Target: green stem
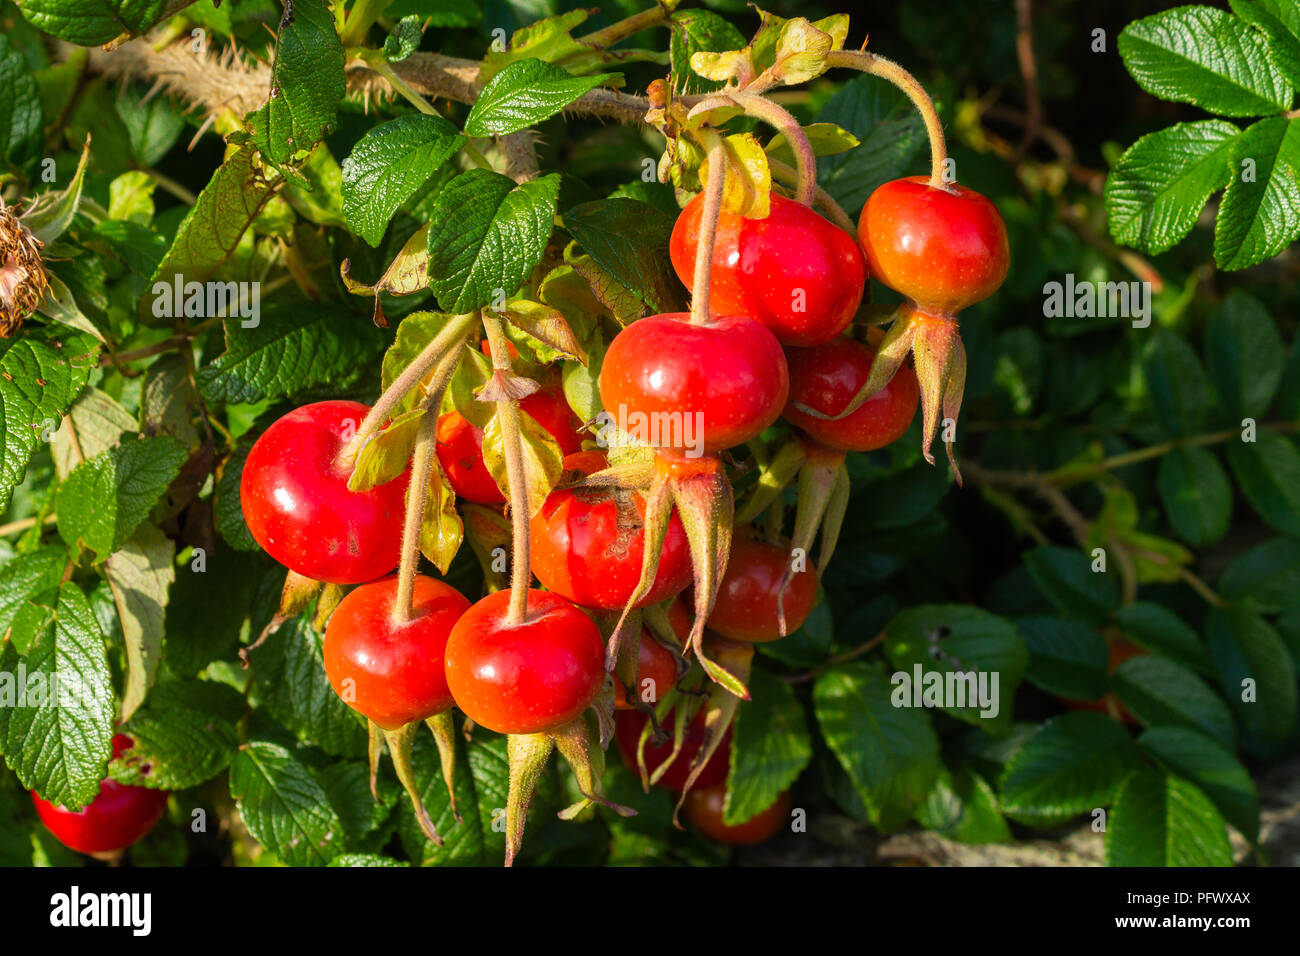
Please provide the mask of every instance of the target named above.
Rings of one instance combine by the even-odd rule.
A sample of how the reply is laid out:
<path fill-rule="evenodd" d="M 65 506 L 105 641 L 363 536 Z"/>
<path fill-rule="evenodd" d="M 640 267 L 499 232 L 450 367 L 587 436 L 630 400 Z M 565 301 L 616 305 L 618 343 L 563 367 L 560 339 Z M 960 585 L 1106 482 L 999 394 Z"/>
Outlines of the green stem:
<path fill-rule="evenodd" d="M 865 51 L 841 51 L 828 52 L 826 59 L 827 66 L 850 68 L 883 78 L 897 87 L 907 95 L 921 114 L 929 138 L 931 153 L 931 172 L 930 185 L 936 188 L 945 188 L 944 169 L 947 157 L 946 145 L 942 125 L 932 100 L 920 83 L 906 70 L 898 64 Z"/>
<path fill-rule="evenodd" d="M 606 27 L 576 39 L 578 43 L 599 48 L 607 48 L 640 31 L 668 22 L 670 12 L 657 1 L 654 6 L 627 17 Z"/>
<path fill-rule="evenodd" d="M 735 104 L 741 106 L 746 114 L 776 128 L 786 139 L 795 155 L 797 175 L 795 199 L 805 206 L 811 206 L 816 191 L 816 165 L 814 152 L 804 130 L 795 117 L 778 104 L 758 94 L 740 91 L 731 91 L 724 94 L 704 100 L 691 110 L 692 114 L 702 111 Z"/>
<path fill-rule="evenodd" d="M 852 235 L 856 237 L 857 231 L 855 223 L 830 194 L 818 186 L 814 190 L 813 205 L 822 210 L 833 223 Z M 796 169 L 769 157 L 768 164 L 772 174 L 787 182 L 798 183 L 798 174 Z"/>
<path fill-rule="evenodd" d="M 378 430 L 409 391 L 433 368 L 452 351 L 459 348 L 463 340 L 477 321 L 477 313 L 467 313 L 451 317 L 443 328 L 381 395 L 360 425 L 354 439 L 340 452 L 339 463 L 349 468 L 353 465 L 361 448 L 371 435 Z"/>
<path fill-rule="evenodd" d="M 707 321 L 709 314 L 710 282 L 712 261 L 726 175 L 726 146 L 721 136 L 710 128 L 704 126 L 699 132 L 706 145 L 710 174 L 705 190 L 705 196 L 699 228 L 692 286 L 691 323 L 699 325 Z"/>
<path fill-rule="evenodd" d="M 358 0 L 347 16 L 339 39 L 345 47 L 357 46 L 364 43 L 369 29 L 382 13 L 390 4 L 392 0 Z"/>
<path fill-rule="evenodd" d="M 512 528 L 511 587 L 508 622 L 517 625 L 526 619 L 528 590 L 531 583 L 529 528 L 529 503 L 523 457 L 520 414 L 517 399 L 503 397 L 496 400 L 496 412 L 501 421 L 503 452 L 505 459 Z M 497 313 L 485 310 L 482 314 L 484 328 L 487 334 L 494 371 L 507 373 L 511 372 L 511 355 L 502 317 Z"/>

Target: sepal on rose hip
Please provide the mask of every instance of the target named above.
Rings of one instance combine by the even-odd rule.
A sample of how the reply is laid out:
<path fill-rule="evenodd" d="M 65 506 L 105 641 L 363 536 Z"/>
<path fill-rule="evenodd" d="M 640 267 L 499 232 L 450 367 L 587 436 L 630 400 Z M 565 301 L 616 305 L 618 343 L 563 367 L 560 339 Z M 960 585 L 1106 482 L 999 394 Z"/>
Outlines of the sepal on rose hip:
<path fill-rule="evenodd" d="M 398 778 L 411 800 L 418 824 L 425 837 L 440 848 L 443 842 L 425 808 L 421 797 L 419 785 L 415 775 L 412 760 L 412 745 L 419 726 L 419 721 L 413 721 L 395 730 L 382 730 L 382 740 L 387 746 Z M 372 731 L 370 738 L 372 750 L 370 757 L 371 768 L 375 767 L 378 759 L 373 750 L 376 738 Z"/>
<path fill-rule="evenodd" d="M 678 817 L 686 796 L 699 778 L 722 743 L 735 717 L 741 698 L 729 691 L 725 682 L 719 681 L 710 687 L 710 692 L 703 706 L 704 718 L 704 739 L 693 758 L 688 775 L 674 810 L 673 825 L 682 830 Z M 733 682 L 743 687 L 749 682 L 754 654 L 754 644 L 730 640 L 711 633 L 704 642 L 717 668 L 725 670 Z"/>
<path fill-rule="evenodd" d="M 450 709 L 426 719 L 425 723 L 432 735 L 439 753 L 440 766 L 448 794 L 450 808 L 456 823 L 464 823 L 457 807 L 454 785 L 456 756 L 455 751 L 455 730 L 452 712 Z"/>
<path fill-rule="evenodd" d="M 541 775 L 552 751 L 558 749 L 572 770 L 584 799 L 560 813 L 561 819 L 570 819 L 591 803 L 599 803 L 612 809 L 621 816 L 633 816 L 636 811 L 612 802 L 604 797 L 600 782 L 604 767 L 603 750 L 592 746 L 590 725 L 583 714 L 567 723 L 547 731 L 530 734 L 507 734 L 509 778 L 505 823 L 505 866 L 511 867 L 522 846 L 528 810 Z"/>
<path fill-rule="evenodd" d="M 285 622 L 299 615 L 311 605 L 323 591 L 325 587 L 324 582 L 307 577 L 292 570 L 287 570 L 279 604 L 275 613 L 253 642 L 238 651 L 242 667 L 247 668 L 251 663 L 251 654 L 256 650 Z"/>

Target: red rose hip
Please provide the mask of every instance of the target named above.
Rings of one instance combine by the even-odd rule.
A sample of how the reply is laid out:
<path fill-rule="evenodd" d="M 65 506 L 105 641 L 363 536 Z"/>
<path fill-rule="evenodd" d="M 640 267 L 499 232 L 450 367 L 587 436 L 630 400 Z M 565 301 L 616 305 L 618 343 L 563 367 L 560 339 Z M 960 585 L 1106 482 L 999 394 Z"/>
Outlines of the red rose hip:
<path fill-rule="evenodd" d="M 340 463 L 339 455 L 370 409 L 364 404 L 346 401 L 326 401 L 303 406 L 278 419 L 257 439 L 248 455 L 241 475 L 240 496 L 242 511 L 252 536 L 275 560 L 305 577 L 340 584 L 368 582 L 393 570 L 399 559 L 402 519 L 409 472 L 367 491 L 353 492 L 346 487 L 352 466 Z"/>
<path fill-rule="evenodd" d="M 784 346 L 811 346 L 833 339 L 848 326 L 861 301 L 867 276 L 864 257 L 853 237 L 801 203 L 773 194 L 770 198 L 770 213 L 766 219 L 751 219 L 723 210 L 718 219 L 710 282 L 710 307 L 715 313 L 748 316 L 767 326 Z M 686 285 L 691 287 L 704 200 L 703 193 L 688 203 L 677 219 L 670 240 L 670 256 L 676 272 Z"/>
<path fill-rule="evenodd" d="M 859 220 L 858 235 L 872 276 L 917 303 L 925 312 L 949 316 L 990 296 L 1002 283 L 1008 270 L 1009 250 L 1005 224 L 993 203 L 973 190 L 954 184 L 940 188 L 930 185 L 928 177 L 918 176 L 887 182 L 876 189 L 865 204 Z"/>
<path fill-rule="evenodd" d="M 735 641 L 764 642 L 776 640 L 783 636 L 780 625 L 779 600 L 781 585 L 791 561 L 789 549 L 756 538 L 747 530 L 737 529 L 730 556 L 714 607 L 708 618 L 707 628 Z M 793 574 L 784 596 L 785 635 L 800 628 L 811 612 L 817 596 L 817 573 L 811 567 Z"/>
<path fill-rule="evenodd" d="M 419 575 L 414 580 L 412 606 L 409 619 L 402 623 L 394 615 L 398 586 L 397 575 L 362 585 L 346 595 L 330 617 L 324 638 L 323 653 L 326 674 L 337 695 L 384 730 L 395 730 L 410 722 L 427 719 L 452 707 L 453 701 L 444 672 L 444 651 L 452 627 L 471 603 L 455 589 L 435 578 Z"/>

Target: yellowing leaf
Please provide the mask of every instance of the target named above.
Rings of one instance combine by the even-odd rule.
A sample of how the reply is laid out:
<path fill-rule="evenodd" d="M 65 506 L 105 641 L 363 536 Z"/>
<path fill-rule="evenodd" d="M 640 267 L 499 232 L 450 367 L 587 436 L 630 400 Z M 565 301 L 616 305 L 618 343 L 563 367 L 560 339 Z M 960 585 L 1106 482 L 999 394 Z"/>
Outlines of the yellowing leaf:
<path fill-rule="evenodd" d="M 587 355 L 562 313 L 556 308 L 523 299 L 507 301 L 505 312 L 508 321 L 507 332 L 516 331 L 524 337 L 526 346 L 531 348 L 540 362 L 546 363 L 559 359 L 574 359 L 586 365 Z M 511 335 L 512 339 L 518 340 L 518 336 Z"/>
<path fill-rule="evenodd" d="M 364 285 L 350 276 L 350 260 L 344 260 L 340 269 L 341 277 L 349 292 L 358 295 L 372 295 L 374 299 L 374 321 L 377 326 L 387 327 L 388 323 L 381 306 L 380 293 L 385 292 L 398 296 L 408 295 L 428 288 L 428 263 L 427 240 L 429 228 L 426 224 L 409 238 L 380 278 L 372 285 Z"/>
<path fill-rule="evenodd" d="M 455 495 L 445 477 L 435 456 L 430 471 L 430 495 L 423 515 L 420 538 L 420 548 L 425 557 L 438 568 L 442 574 L 446 574 L 464 538 L 464 527 L 455 506 Z"/>
<path fill-rule="evenodd" d="M 349 490 L 356 492 L 367 490 L 392 480 L 404 471 L 411 456 L 423 410 L 415 408 L 396 416 L 388 426 L 374 434 L 364 445 L 358 454 L 348 485 Z"/>
<path fill-rule="evenodd" d="M 524 476 L 527 494 L 529 518 L 536 514 L 560 478 L 563 470 L 563 454 L 555 438 L 522 409 L 519 413 Z M 483 432 L 483 454 L 486 466 L 504 495 L 509 499 L 509 492 L 500 415 L 494 415 Z"/>
<path fill-rule="evenodd" d="M 825 72 L 827 68 L 825 58 L 834 45 L 831 35 L 822 31 L 804 18 L 794 18 L 784 25 L 777 43 L 773 71 L 784 83 L 795 85 L 810 81 Z M 847 17 L 843 26 L 847 33 Z"/>
<path fill-rule="evenodd" d="M 764 219 L 769 215 L 771 180 L 767 157 L 756 137 L 752 133 L 733 134 L 726 138 L 727 156 L 726 180 L 724 184 L 722 206 L 724 211 L 754 219 Z M 706 186 L 712 172 L 707 157 L 701 169 L 701 177 Z"/>

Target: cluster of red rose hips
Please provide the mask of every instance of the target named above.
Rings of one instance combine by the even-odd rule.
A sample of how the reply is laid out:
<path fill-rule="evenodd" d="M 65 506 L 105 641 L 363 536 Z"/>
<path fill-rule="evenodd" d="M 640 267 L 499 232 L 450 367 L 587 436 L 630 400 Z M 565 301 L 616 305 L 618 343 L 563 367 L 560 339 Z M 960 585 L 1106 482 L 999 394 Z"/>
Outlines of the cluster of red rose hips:
<path fill-rule="evenodd" d="M 415 730 L 426 722 L 438 745 L 454 814 L 452 706 L 478 725 L 509 736 L 511 791 L 506 823 L 508 864 L 518 849 L 532 785 L 553 748 L 571 764 L 584 799 L 630 814 L 602 797 L 599 754 L 612 732 L 626 761 L 650 782 L 679 792 L 688 819 L 714 838 L 745 843 L 774 833 L 789 811 L 788 791 L 771 808 L 740 827 L 722 823 L 732 717 L 745 688 L 754 643 L 776 640 L 799 628 L 812 610 L 848 495 L 844 454 L 879 449 L 903 436 L 921 403 L 925 458 L 941 414 L 956 420 L 966 370 L 955 316 L 999 287 L 1009 266 L 1005 226 L 991 202 L 973 191 L 926 176 L 887 182 L 868 198 L 854 237 L 801 202 L 772 194 L 766 218 L 748 218 L 721 208 L 725 162 L 716 162 L 713 183 L 682 209 L 669 242 L 672 264 L 693 294 L 693 312 L 655 315 L 635 321 L 616 334 L 603 358 L 598 388 L 604 409 L 649 420 L 698 422 L 699 444 L 651 449 L 651 465 L 635 474 L 595 449 L 555 381 L 519 383 L 506 362 L 502 329 L 484 321 L 494 362 L 494 401 L 513 416 L 521 409 L 550 434 L 563 453 L 566 477 L 522 526 L 514 475 L 509 506 L 515 525 L 512 587 L 472 602 L 443 581 L 416 573 L 419 552 L 411 536 L 430 490 L 412 464 L 391 481 L 352 491 L 358 426 L 372 410 L 359 402 L 325 401 L 298 408 L 273 423 L 254 443 L 241 474 L 241 507 L 255 541 L 302 580 L 354 586 L 329 613 L 323 651 L 326 674 L 336 693 L 370 722 L 372 779 L 381 746 L 386 743 L 427 838 L 441 842 L 419 796 L 409 755 Z M 508 502 L 483 459 L 484 430 L 454 410 L 436 418 L 436 455 L 442 476 L 459 497 L 490 508 Z M 738 512 L 726 470 L 726 451 L 755 441 L 782 416 L 793 428 L 789 474 L 761 485 Z M 867 344 L 847 332 L 860 307 L 869 275 L 907 297 L 890 331 Z M 781 539 L 780 487 L 802 467 L 794 538 Z M 821 527 L 823 544 L 818 567 L 802 559 Z M 761 530 L 750 522 L 766 509 L 778 517 Z M 601 748 L 591 747 L 590 708 L 600 729 Z M 438 415 L 437 395 L 426 397 L 426 416 Z"/>

